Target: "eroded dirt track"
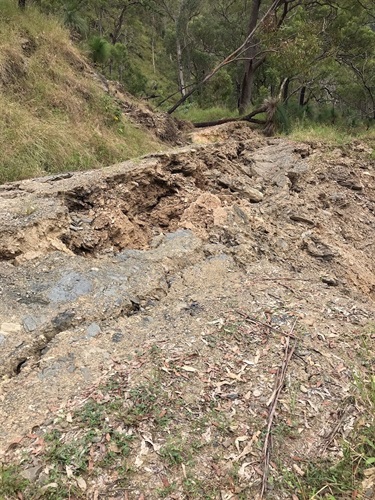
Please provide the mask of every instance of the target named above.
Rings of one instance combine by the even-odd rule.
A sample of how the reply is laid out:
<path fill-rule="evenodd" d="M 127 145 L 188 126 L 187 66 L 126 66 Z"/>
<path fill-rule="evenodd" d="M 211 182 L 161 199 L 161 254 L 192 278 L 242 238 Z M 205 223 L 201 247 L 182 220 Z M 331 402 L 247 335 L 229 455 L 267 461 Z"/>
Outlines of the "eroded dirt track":
<path fill-rule="evenodd" d="M 296 392 L 294 413 L 300 418 L 297 435 L 285 443 L 286 466 L 292 467 L 292 456 L 296 449 L 303 460 L 319 454 L 349 396 L 354 371 L 362 367 L 358 340 L 374 318 L 375 278 L 374 274 L 375 174 L 367 147 L 356 143 L 348 150 L 260 137 L 243 124 L 215 131 L 223 142 L 205 144 L 205 132 L 190 146 L 96 171 L 26 181 L 0 186 L 0 257 L 1 297 L 0 310 L 1 382 L 0 441 L 4 458 L 9 445 L 22 435 L 43 425 L 53 410 L 71 405 L 71 401 L 121 366 L 135 383 L 146 377 L 153 360 L 145 355 L 157 345 L 168 372 L 171 360 L 192 367 L 190 384 L 180 390 L 187 406 L 199 413 L 211 397 L 235 428 L 231 445 L 224 439 L 207 437 L 208 426 L 199 429 L 208 447 L 201 452 L 201 479 L 211 474 L 210 457 L 222 447 L 221 469 L 234 462 L 242 467 L 247 453 L 240 458 L 239 436 L 250 436 L 262 429 L 285 336 L 276 331 L 288 331 L 295 321 L 299 340 L 297 356 L 292 360 L 288 384 Z M 155 472 L 165 474 L 165 467 L 152 446 L 139 461 L 134 450 L 136 474 L 127 489 L 132 497 L 159 498 L 152 483 Z M 224 471 L 218 488 L 234 498 L 245 485 L 250 499 L 260 487 L 256 464 L 262 454 L 255 449 L 251 465 L 240 468 L 242 475 L 235 486 L 225 483 Z M 106 483 L 89 487 L 88 498 L 99 492 L 105 498 L 123 498 L 109 492 Z M 159 432 L 144 421 L 136 433 L 139 440 L 150 431 L 156 444 Z M 222 336 L 229 324 L 242 324 L 234 337 Z M 352 406 L 342 427 L 351 428 L 357 410 Z M 175 498 L 202 498 L 177 491 Z M 134 356 L 144 356 L 144 362 L 134 362 Z M 170 472 L 177 484 L 180 472 Z M 261 322 L 276 328 L 262 330 Z M 230 372 L 231 384 L 224 386 Z"/>

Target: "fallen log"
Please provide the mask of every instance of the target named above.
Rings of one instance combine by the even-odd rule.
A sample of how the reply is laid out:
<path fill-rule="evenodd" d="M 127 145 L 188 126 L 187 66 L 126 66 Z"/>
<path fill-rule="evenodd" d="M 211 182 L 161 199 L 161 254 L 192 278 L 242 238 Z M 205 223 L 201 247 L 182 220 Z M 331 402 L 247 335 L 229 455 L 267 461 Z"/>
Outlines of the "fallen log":
<path fill-rule="evenodd" d="M 264 125 L 264 133 L 268 136 L 273 134 L 276 128 L 275 118 L 277 107 L 278 99 L 267 99 L 263 104 L 263 105 L 250 113 L 244 116 L 239 117 L 225 118 L 217 120 L 204 122 L 196 122 L 192 124 L 196 128 L 202 128 L 215 126 L 233 122 L 246 121 L 260 125 Z M 254 118 L 257 114 L 266 113 L 266 120 L 261 120 Z"/>

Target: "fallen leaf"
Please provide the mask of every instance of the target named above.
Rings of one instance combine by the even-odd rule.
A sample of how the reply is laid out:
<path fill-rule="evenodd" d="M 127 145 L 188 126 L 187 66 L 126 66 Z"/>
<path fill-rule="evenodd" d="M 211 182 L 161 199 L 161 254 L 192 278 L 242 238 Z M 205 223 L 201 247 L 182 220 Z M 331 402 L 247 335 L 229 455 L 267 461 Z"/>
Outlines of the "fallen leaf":
<path fill-rule="evenodd" d="M 120 451 L 116 443 L 114 442 L 113 442 L 108 446 L 108 450 L 111 452 L 115 453 L 119 453 Z"/>
<path fill-rule="evenodd" d="M 74 474 L 73 473 L 73 468 L 70 466 L 66 465 L 65 470 L 66 468 L 66 473 L 68 478 L 72 478 Z"/>
<path fill-rule="evenodd" d="M 45 491 L 49 489 L 56 489 L 58 488 L 58 484 L 54 482 L 53 482 L 51 483 L 50 483 L 46 485 L 41 488 L 41 491 Z"/>
<path fill-rule="evenodd" d="M 245 468 L 252 464 L 249 462 L 244 462 L 238 471 L 238 476 L 241 477 L 246 477 Z"/>
<path fill-rule="evenodd" d="M 189 366 L 182 366 L 181 369 L 188 372 L 197 372 L 198 370 L 196 368 Z"/>
<path fill-rule="evenodd" d="M 245 394 L 244 399 L 247 401 L 249 401 L 251 397 L 251 391 L 249 391 Z"/>
<path fill-rule="evenodd" d="M 202 438 L 208 443 L 210 443 L 212 441 L 211 432 L 211 427 L 208 427 L 205 433 L 202 434 Z"/>
<path fill-rule="evenodd" d="M 260 431 L 256 431 L 258 432 L 255 432 L 250 441 L 245 447 L 241 453 L 233 460 L 238 461 L 245 456 L 251 453 L 253 446 L 254 442 L 257 441 L 258 438 L 260 434 Z"/>
<path fill-rule="evenodd" d="M 241 378 L 242 374 L 243 373 L 236 374 L 232 372 L 230 372 L 227 368 L 227 376 L 232 379 L 235 380 L 242 382 L 244 380 Z"/>
<path fill-rule="evenodd" d="M 169 488 L 170 486 L 170 482 L 169 482 L 167 477 L 165 476 L 161 476 L 161 478 L 163 485 L 165 488 Z"/>
<path fill-rule="evenodd" d="M 297 473 L 298 475 L 303 476 L 305 475 L 305 473 L 297 464 L 293 464 L 293 468 Z"/>
<path fill-rule="evenodd" d="M 363 473 L 366 477 L 374 476 L 375 479 L 375 467 L 373 467 L 371 468 L 366 469 Z"/>
<path fill-rule="evenodd" d="M 184 478 L 187 479 L 186 468 L 184 464 L 181 464 Z"/>
<path fill-rule="evenodd" d="M 235 444 L 236 448 L 239 453 L 241 452 L 240 448 L 239 443 L 242 442 L 249 440 L 250 438 L 249 436 L 245 435 L 246 436 L 241 436 L 235 439 Z"/>
<path fill-rule="evenodd" d="M 86 481 L 81 477 L 76 478 L 76 480 L 79 487 L 82 491 L 86 491 L 87 487 Z"/>
<path fill-rule="evenodd" d="M 23 439 L 23 437 L 20 437 L 16 439 L 9 444 L 8 449 L 9 450 L 16 447 Z"/>

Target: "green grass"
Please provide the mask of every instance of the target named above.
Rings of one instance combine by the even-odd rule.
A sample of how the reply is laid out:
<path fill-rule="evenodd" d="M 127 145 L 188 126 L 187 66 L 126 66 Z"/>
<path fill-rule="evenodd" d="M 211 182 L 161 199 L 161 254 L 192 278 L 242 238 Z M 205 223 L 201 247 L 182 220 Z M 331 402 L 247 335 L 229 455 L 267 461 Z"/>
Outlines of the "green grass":
<path fill-rule="evenodd" d="M 90 427 L 97 427 L 101 425 L 105 417 L 104 409 L 103 405 L 101 405 L 90 399 L 81 409 L 77 410 L 76 415 L 82 423 Z"/>
<path fill-rule="evenodd" d="M 161 448 L 160 453 L 161 457 L 165 459 L 169 466 L 173 466 L 178 465 L 184 462 L 184 452 L 182 442 L 178 440 L 172 440 L 165 445 L 165 446 Z"/>
<path fill-rule="evenodd" d="M 356 436 L 349 442 L 344 443 L 342 451 L 343 455 L 342 459 L 335 463 L 327 461 L 322 461 L 309 464 L 304 476 L 302 478 L 295 474 L 289 472 L 285 472 L 284 480 L 290 487 L 296 491 L 298 496 L 301 500 L 320 499 L 329 499 L 333 500 L 347 498 L 354 498 L 353 496 L 360 487 L 366 469 L 374 466 L 375 460 L 375 444 L 374 440 L 375 432 L 375 425 L 372 424 L 357 431 Z"/>
<path fill-rule="evenodd" d="M 0 39 L 0 183 L 35 176 L 58 172 L 96 168 L 160 149 L 161 145 L 149 134 L 132 125 L 122 116 L 121 111 L 111 97 L 104 93 L 90 73 L 90 68 L 83 56 L 70 40 L 68 33 L 52 15 L 47 17 L 30 5 L 24 12 L 18 10 L 16 1 L 1 0 Z"/>
<path fill-rule="evenodd" d="M 29 483 L 28 481 L 20 476 L 18 468 L 14 466 L 6 467 L 0 467 L 0 500 L 5 500 L 11 497 L 16 498 L 18 493 L 23 491 L 27 487 Z"/>
<path fill-rule="evenodd" d="M 324 125 L 316 123 L 300 124 L 298 122 L 292 125 L 291 131 L 288 137 L 297 141 L 318 141 L 334 145 L 346 145 L 351 143 L 355 139 L 367 141 L 375 141 L 375 130 L 362 130 L 359 128 L 355 130 L 351 130 L 333 126 L 334 125 Z"/>
<path fill-rule="evenodd" d="M 203 109 L 195 105 L 188 105 L 184 107 L 181 106 L 176 112 L 175 115 L 178 118 L 186 120 L 193 122 L 201 122 L 212 121 L 221 119 L 226 118 L 238 117 L 238 114 L 236 110 L 231 110 L 224 107 L 219 107 L 219 106 Z"/>
<path fill-rule="evenodd" d="M 363 498 L 359 494 L 366 470 L 375 467 L 375 376 L 372 372 L 373 354 L 374 325 L 370 324 L 362 333 L 362 344 L 360 350 L 357 354 L 362 358 L 363 369 L 359 372 L 355 371 L 353 375 L 354 383 L 353 392 L 357 408 L 363 409 L 350 436 L 341 441 L 341 458 L 335 461 L 327 459 L 318 459 L 309 463 L 303 477 L 299 476 L 289 470 L 284 470 L 283 478 L 281 487 L 296 494 L 300 500 L 324 499 L 335 500 L 342 500 L 352 498 Z"/>

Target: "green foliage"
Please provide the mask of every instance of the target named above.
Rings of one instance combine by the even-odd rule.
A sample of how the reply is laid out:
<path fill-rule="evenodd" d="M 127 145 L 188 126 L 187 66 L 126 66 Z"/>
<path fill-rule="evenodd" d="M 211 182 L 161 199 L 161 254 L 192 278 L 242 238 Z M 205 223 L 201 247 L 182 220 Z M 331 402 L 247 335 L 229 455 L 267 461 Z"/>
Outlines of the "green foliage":
<path fill-rule="evenodd" d="M 82 423 L 90 427 L 96 427 L 100 426 L 103 421 L 105 417 L 104 412 L 104 407 L 92 400 L 89 400 L 81 409 L 76 412 L 77 416 Z"/>
<path fill-rule="evenodd" d="M 357 408 L 362 408 L 362 415 L 358 419 L 353 431 L 342 443 L 341 457 L 337 461 L 323 460 L 318 460 L 309 464 L 303 477 L 286 470 L 283 475 L 283 485 L 291 492 L 296 493 L 301 500 L 320 499 L 333 499 L 356 498 L 361 488 L 361 484 L 366 474 L 366 470 L 375 466 L 375 377 L 372 372 L 371 367 L 373 359 L 372 339 L 373 325 L 370 324 L 367 330 L 362 333 L 363 345 L 358 354 L 363 358 L 363 371 L 354 374 L 355 385 L 353 391 L 356 397 Z"/>
<path fill-rule="evenodd" d="M 176 115 L 179 118 L 193 122 L 202 122 L 218 120 L 223 118 L 234 117 L 238 116 L 237 110 L 230 109 L 223 107 L 217 106 L 213 106 L 209 108 L 201 108 L 195 104 L 188 103 L 180 107 Z"/>
<path fill-rule="evenodd" d="M 375 424 L 371 423 L 363 428 L 358 430 L 354 440 L 350 443 L 344 443 L 342 452 L 343 456 L 336 464 L 328 461 L 309 464 L 304 477 L 300 478 L 296 475 L 286 471 L 284 477 L 285 483 L 289 485 L 292 489 L 296 490 L 299 496 L 302 500 L 330 498 L 348 498 L 355 494 L 364 476 L 364 471 L 368 468 L 372 467 L 375 462 L 375 445 L 374 441 L 375 429 Z"/>
<path fill-rule="evenodd" d="M 92 59 L 109 77 L 119 79 L 131 93 L 156 96 L 161 101 L 178 90 L 179 71 L 181 67 L 185 85 L 193 85 L 203 79 L 207 73 L 243 43 L 248 29 L 251 2 L 244 3 L 240 0 L 223 0 L 218 3 L 211 0 L 167 0 L 161 3 L 156 0 L 144 0 L 140 2 L 104 2 L 100 0 L 71 0 L 66 4 L 61 0 L 36 0 L 43 10 L 62 14 L 67 27 L 82 37 L 90 36 L 88 44 Z M 308 88 L 306 98 L 323 108 L 322 116 L 316 118 L 323 123 L 329 120 L 325 109 L 334 106 L 334 113 L 341 108 L 352 111 L 350 123 L 354 127 L 375 114 L 375 33 L 373 29 L 375 6 L 366 0 L 360 5 L 354 0 L 344 0 L 340 3 L 290 0 L 284 13 L 284 2 L 280 2 L 276 14 L 258 28 L 256 61 L 261 61 L 254 74 L 252 89 L 252 105 L 260 104 L 266 98 L 276 96 L 284 79 L 289 78 L 289 103 L 298 103 L 298 89 L 304 85 Z M 243 78 L 245 53 L 241 53 L 238 60 L 226 65 L 204 86 L 191 97 L 190 101 L 203 108 L 221 106 L 231 109 L 237 106 L 241 82 Z M 264 0 L 261 7 L 268 8 L 271 4 L 270 0 Z M 177 52 L 177 41 L 180 45 L 181 53 Z M 337 116 L 330 116 L 331 121 L 336 121 Z"/>
<path fill-rule="evenodd" d="M 30 482 L 23 478 L 19 474 L 19 469 L 13 465 L 9 467 L 0 467 L 0 500 L 5 500 L 12 497 L 16 498 L 18 493 L 23 491 Z"/>
<path fill-rule="evenodd" d="M 160 455 L 167 461 L 170 466 L 178 465 L 182 463 L 183 463 L 184 460 L 182 448 L 180 443 L 172 442 L 170 442 L 160 449 Z"/>
<path fill-rule="evenodd" d="M 69 29 L 71 37 L 90 54 L 92 60 L 108 78 L 119 80 L 128 91 L 156 103 L 164 102 L 160 109 L 166 109 L 179 98 L 179 66 L 188 88 L 199 82 L 218 64 L 244 42 L 248 27 L 251 3 L 240 0 L 186 0 L 105 2 L 101 0 L 34 0 L 25 11 L 19 11 L 16 0 L 1 0 L 0 43 L 0 122 L 3 132 L 0 138 L 1 161 L 0 182 L 51 172 L 98 167 L 154 148 L 149 139 L 126 123 L 114 105 L 103 102 L 100 94 L 81 72 L 85 62 L 71 43 L 62 23 Z M 251 105 L 255 107 L 267 98 L 278 96 L 282 82 L 288 77 L 287 104 L 277 111 L 278 128 L 284 133 L 321 135 L 330 126 L 329 135 L 349 136 L 370 128 L 375 115 L 375 59 L 374 2 L 363 0 L 360 5 L 354 0 L 318 2 L 312 0 L 292 1 L 287 3 L 291 9 L 279 25 L 274 22 L 282 19 L 283 6 L 258 29 L 256 61 L 260 62 L 253 76 Z M 235 116 L 244 71 L 245 53 L 241 53 L 238 60 L 224 66 L 211 80 L 194 93 L 178 112 L 179 117 L 199 122 Z M 299 106 L 300 88 L 306 87 L 305 106 Z M 29 39 L 29 49 L 21 49 L 25 38 Z M 263 0 L 262 9 L 271 6 L 271 0 Z M 181 46 L 181 55 L 177 55 L 177 40 Z"/>
<path fill-rule="evenodd" d="M 107 63 L 111 55 L 111 46 L 107 40 L 102 37 L 98 36 L 93 36 L 89 41 L 90 55 L 94 63 L 98 64 L 102 64 Z"/>
<path fill-rule="evenodd" d="M 81 35 L 82 37 L 86 37 L 88 33 L 89 29 L 87 19 L 86 20 L 80 12 L 79 12 L 77 4 L 73 3 L 68 3 L 63 6 L 63 17 L 62 15 L 64 25 L 68 28 L 74 33 Z"/>

